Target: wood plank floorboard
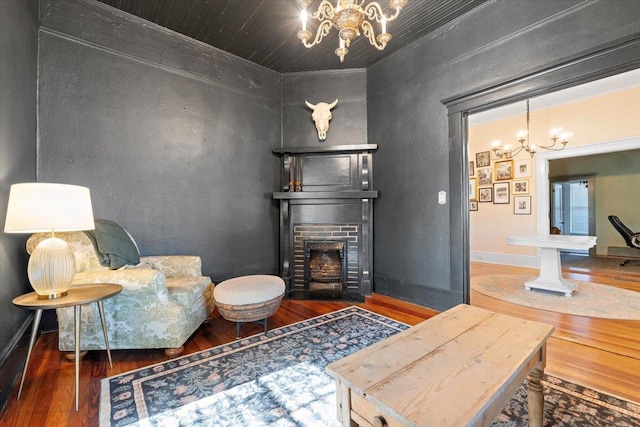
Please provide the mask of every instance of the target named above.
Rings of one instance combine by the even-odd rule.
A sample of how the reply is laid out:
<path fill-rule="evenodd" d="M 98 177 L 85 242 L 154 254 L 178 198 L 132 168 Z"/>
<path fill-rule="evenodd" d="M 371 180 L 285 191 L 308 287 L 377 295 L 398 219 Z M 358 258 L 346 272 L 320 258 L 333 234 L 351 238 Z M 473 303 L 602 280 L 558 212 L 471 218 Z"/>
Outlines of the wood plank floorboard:
<path fill-rule="evenodd" d="M 113 369 L 109 369 L 105 351 L 90 351 L 81 362 L 81 382 L 79 412 L 75 412 L 74 391 L 74 364 L 66 360 L 57 348 L 57 332 L 42 334 L 36 343 L 20 400 L 16 400 L 19 382 L 15 384 L 0 417 L 0 426 L 98 426 L 100 387 L 100 379 L 167 360 L 163 350 L 116 350 L 112 351 Z M 640 322 L 623 323 L 612 321 L 605 322 L 530 309 L 510 304 L 472 292 L 472 304 L 498 312 L 553 324 L 558 329 L 549 342 L 547 372 L 578 383 L 640 403 L 640 337 Z M 269 329 L 280 327 L 353 305 L 351 302 L 284 300 L 276 314 L 269 319 Z M 437 314 L 433 310 L 375 293 L 358 306 L 410 325 L 414 325 Z M 235 337 L 235 324 L 224 320 L 216 310 L 186 344 L 184 355 L 233 341 Z M 616 273 L 615 278 L 605 273 L 580 271 L 564 273 L 570 278 L 628 288 L 638 287 L 640 277 Z M 493 274 L 537 274 L 537 270 L 472 262 L 472 275 Z M 247 324 L 242 327 L 243 336 L 260 333 L 263 326 L 255 324 Z"/>

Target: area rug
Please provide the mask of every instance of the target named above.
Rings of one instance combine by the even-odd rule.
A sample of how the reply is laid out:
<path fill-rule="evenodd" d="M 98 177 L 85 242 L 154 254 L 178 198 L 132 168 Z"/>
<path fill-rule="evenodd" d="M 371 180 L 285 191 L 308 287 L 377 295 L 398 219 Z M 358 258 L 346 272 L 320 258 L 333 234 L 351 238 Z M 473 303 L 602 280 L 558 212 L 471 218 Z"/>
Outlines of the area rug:
<path fill-rule="evenodd" d="M 525 290 L 524 283 L 535 278 L 530 276 L 500 274 L 479 276 L 471 278 L 471 289 L 493 298 L 515 304 L 548 311 L 580 316 L 624 320 L 640 320 L 640 292 L 631 291 L 601 284 L 577 281 L 578 287 L 573 293 L 572 297 L 566 297 L 560 293 L 533 289 L 529 291 Z"/>
<path fill-rule="evenodd" d="M 636 274 L 640 276 L 640 259 L 632 259 L 624 266 L 618 265 L 626 258 L 617 258 L 602 256 L 585 256 L 563 253 L 561 256 L 561 264 L 563 268 L 575 269 L 600 270 L 614 271 L 619 273 L 632 274 Z"/>
<path fill-rule="evenodd" d="M 333 379 L 324 372 L 327 364 L 407 328 L 406 325 L 354 306 L 204 351 L 102 380 L 101 390 L 100 423 L 101 427 L 139 426 L 338 426 L 335 416 L 335 387 Z M 598 426 L 602 425 L 622 427 L 638 426 L 640 422 L 640 406 L 546 375 L 544 381 L 546 426 Z M 511 427 L 528 425 L 524 385 L 514 396 L 494 423 L 493 427 Z"/>

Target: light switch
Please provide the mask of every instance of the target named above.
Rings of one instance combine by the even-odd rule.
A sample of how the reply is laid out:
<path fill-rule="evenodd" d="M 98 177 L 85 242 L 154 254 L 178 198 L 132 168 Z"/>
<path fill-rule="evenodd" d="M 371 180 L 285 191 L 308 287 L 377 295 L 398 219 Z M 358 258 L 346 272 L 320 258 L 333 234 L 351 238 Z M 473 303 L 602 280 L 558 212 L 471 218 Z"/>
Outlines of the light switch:
<path fill-rule="evenodd" d="M 438 194 L 438 203 L 442 205 L 446 204 L 446 192 L 444 191 L 440 191 Z"/>

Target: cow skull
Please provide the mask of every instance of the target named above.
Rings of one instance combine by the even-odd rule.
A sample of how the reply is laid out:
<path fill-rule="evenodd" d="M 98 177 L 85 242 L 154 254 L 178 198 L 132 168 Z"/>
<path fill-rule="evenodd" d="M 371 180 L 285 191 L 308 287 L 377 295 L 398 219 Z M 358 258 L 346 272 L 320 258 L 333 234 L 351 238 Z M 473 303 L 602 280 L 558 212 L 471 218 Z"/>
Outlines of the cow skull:
<path fill-rule="evenodd" d="M 329 126 L 329 121 L 332 117 L 331 109 L 335 107 L 338 102 L 337 98 L 333 103 L 329 104 L 322 102 L 316 104 L 312 104 L 305 100 L 306 105 L 312 110 L 313 110 L 312 117 L 315 123 L 318 134 L 319 139 L 323 142 L 326 138 L 326 134 L 328 130 Z"/>

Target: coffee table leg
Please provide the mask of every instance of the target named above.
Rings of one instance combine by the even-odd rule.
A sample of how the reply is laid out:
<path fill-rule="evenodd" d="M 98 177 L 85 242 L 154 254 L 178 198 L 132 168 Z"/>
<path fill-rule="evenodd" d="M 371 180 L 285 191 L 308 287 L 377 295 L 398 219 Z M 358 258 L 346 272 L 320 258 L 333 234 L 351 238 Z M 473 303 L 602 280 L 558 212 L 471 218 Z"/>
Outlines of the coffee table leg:
<path fill-rule="evenodd" d="M 35 343 L 40 322 L 43 310 L 39 309 L 35 311 L 32 327 L 32 331 L 30 339 L 29 346 L 24 368 L 17 398 L 19 400 L 27 371 L 28 365 L 30 358 L 31 353 Z"/>
<path fill-rule="evenodd" d="M 79 372 L 80 350 L 81 328 L 80 322 L 81 318 L 81 306 L 77 304 L 74 308 L 74 317 L 75 339 L 75 408 L 78 412 L 79 388 Z"/>
<path fill-rule="evenodd" d="M 102 326 L 106 347 L 106 349 L 110 366 L 111 369 L 113 369 L 109 343 L 107 330 L 106 327 L 105 317 L 104 312 L 102 301 L 97 302 L 98 306 L 101 320 Z"/>
<path fill-rule="evenodd" d="M 543 370 L 536 367 L 531 372 L 528 377 L 528 387 L 527 394 L 529 414 L 529 425 L 532 427 L 542 427 L 544 415 L 544 398 L 542 392 L 543 388 L 540 381 L 543 379 Z"/>

